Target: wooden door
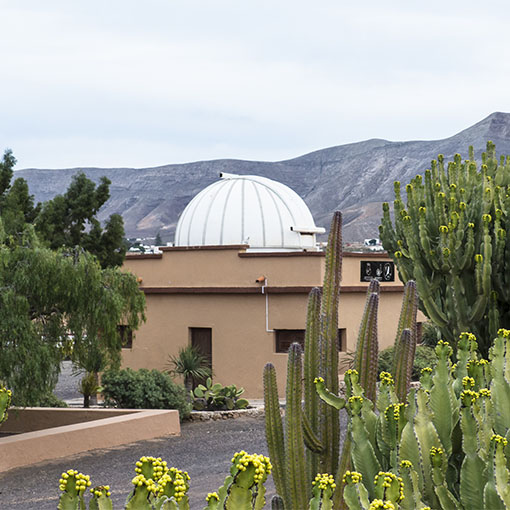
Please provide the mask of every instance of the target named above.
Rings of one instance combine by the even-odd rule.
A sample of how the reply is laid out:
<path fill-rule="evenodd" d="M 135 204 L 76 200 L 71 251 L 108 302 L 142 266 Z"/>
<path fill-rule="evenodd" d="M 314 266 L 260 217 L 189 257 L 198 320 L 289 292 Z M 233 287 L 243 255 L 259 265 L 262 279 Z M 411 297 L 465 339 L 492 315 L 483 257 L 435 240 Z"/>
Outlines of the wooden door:
<path fill-rule="evenodd" d="M 194 347 L 208 360 L 209 367 L 212 371 L 212 328 L 190 328 L 191 344 Z M 201 383 L 205 383 L 205 381 L 195 381 L 195 385 Z"/>

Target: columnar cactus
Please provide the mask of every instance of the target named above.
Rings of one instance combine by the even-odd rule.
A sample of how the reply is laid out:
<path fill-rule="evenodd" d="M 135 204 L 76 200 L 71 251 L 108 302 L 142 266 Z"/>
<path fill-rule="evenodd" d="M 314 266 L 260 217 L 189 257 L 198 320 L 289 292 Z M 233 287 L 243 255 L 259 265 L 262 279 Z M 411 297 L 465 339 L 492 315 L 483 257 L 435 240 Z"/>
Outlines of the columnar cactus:
<path fill-rule="evenodd" d="M 326 256 L 324 284 L 322 292 L 318 289 L 313 289 L 309 298 L 304 354 L 304 403 L 301 409 L 301 348 L 297 345 L 290 347 L 288 363 L 286 423 L 285 434 L 280 414 L 275 370 L 272 364 L 267 364 L 264 370 L 264 391 L 266 415 L 266 437 L 274 469 L 273 473 L 276 489 L 286 509 L 304 508 L 311 496 L 310 489 L 313 480 L 318 472 L 334 474 L 338 487 L 346 470 L 350 469 L 351 455 L 351 437 L 347 435 L 341 456 L 339 456 L 339 410 L 345 406 L 345 399 L 335 396 L 338 392 L 338 354 L 337 350 L 338 314 L 342 252 L 341 239 L 341 213 L 335 213 L 332 223 Z M 355 387 L 361 396 L 361 386 L 375 399 L 378 348 L 377 329 L 377 315 L 379 296 L 379 282 L 372 281 L 367 290 L 367 302 L 361 323 L 355 357 L 356 375 Z M 417 293 L 411 281 L 406 289 L 400 322 L 403 328 L 412 328 L 412 338 L 416 341 L 415 329 L 416 325 Z M 332 509 L 344 508 L 342 490 L 334 490 L 332 496 Z M 414 349 L 407 348 L 407 356 L 401 365 L 406 367 L 414 355 Z M 316 385 L 329 390 L 320 392 L 321 399 L 317 399 Z"/>
<path fill-rule="evenodd" d="M 508 248 L 507 236 L 510 206 L 510 157 L 496 159 L 494 143 L 488 142 L 479 169 L 471 146 L 469 152 L 469 160 L 463 161 L 458 153 L 445 169 L 444 157 L 440 155 L 423 176 L 418 175 L 406 186 L 407 204 L 403 201 L 399 183 L 395 182 L 394 223 L 391 218 L 389 204 L 383 204 L 383 217 L 380 232 L 384 247 L 393 258 L 403 281 L 416 280 L 421 299 L 421 309 L 440 329 L 443 337 L 454 346 L 460 332 L 469 330 L 476 334 L 482 354 L 486 355 L 499 325 L 510 325 L 510 272 L 508 268 Z"/>

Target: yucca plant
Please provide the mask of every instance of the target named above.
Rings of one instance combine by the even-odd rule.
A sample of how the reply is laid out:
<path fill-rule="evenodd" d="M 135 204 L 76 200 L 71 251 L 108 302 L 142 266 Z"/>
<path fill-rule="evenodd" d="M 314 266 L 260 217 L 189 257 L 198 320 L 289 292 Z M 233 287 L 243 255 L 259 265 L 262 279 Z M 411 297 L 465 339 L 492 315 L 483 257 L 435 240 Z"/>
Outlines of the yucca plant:
<path fill-rule="evenodd" d="M 212 371 L 209 365 L 209 360 L 194 346 L 189 345 L 180 349 L 177 356 L 170 356 L 167 365 L 167 372 L 172 376 L 182 376 L 184 380 L 184 384 L 187 390 L 192 391 L 195 385 L 204 380 L 212 376 Z"/>

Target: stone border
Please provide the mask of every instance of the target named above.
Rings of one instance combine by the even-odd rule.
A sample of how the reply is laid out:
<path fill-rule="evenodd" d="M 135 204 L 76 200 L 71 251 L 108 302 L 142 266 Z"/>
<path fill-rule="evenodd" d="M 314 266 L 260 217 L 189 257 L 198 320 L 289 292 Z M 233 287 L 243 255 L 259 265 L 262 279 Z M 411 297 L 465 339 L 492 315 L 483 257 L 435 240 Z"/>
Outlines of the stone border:
<path fill-rule="evenodd" d="M 117 410 L 108 417 L 108 410 L 83 409 L 82 412 L 95 415 L 91 421 L 79 422 L 49 428 L 22 433 L 0 438 L 0 472 L 23 466 L 98 449 L 108 448 L 169 435 L 181 435 L 178 410 L 122 410 L 122 414 Z M 38 413 L 44 413 L 46 421 L 54 414 L 54 423 L 60 423 L 63 416 L 80 415 L 77 409 L 28 408 L 24 409 L 10 409 L 9 412 L 14 421 L 23 421 L 23 415 L 36 417 Z"/>
<path fill-rule="evenodd" d="M 190 421 L 204 421 L 213 420 L 234 419 L 244 417 L 255 417 L 264 415 L 264 407 L 262 406 L 260 407 L 254 407 L 246 409 L 235 410 L 213 411 L 192 411 L 190 417 Z"/>

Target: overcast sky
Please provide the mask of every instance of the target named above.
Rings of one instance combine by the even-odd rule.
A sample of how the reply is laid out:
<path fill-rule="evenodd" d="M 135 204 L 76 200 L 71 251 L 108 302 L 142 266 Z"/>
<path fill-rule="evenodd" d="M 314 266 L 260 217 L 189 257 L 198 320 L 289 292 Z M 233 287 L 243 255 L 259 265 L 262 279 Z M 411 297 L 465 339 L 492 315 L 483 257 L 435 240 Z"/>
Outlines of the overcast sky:
<path fill-rule="evenodd" d="M 283 160 L 326 147 L 373 138 L 394 140 L 435 139 L 450 136 L 496 111 L 510 111 L 510 3 L 506 1 L 389 1 L 211 0 L 0 0 L 0 149 L 11 148 L 19 162 L 17 168 L 54 168 L 87 166 L 142 167 L 217 158 Z"/>

